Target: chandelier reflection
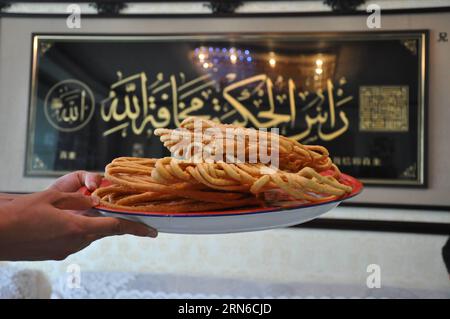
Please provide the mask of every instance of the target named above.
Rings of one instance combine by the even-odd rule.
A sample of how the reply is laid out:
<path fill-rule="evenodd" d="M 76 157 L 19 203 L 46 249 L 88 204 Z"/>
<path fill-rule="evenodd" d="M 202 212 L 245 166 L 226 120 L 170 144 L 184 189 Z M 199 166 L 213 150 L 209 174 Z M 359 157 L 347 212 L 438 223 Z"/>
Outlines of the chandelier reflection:
<path fill-rule="evenodd" d="M 253 59 L 252 55 L 249 49 L 238 48 L 232 47 L 228 48 L 222 47 L 211 47 L 201 46 L 196 48 L 193 52 L 193 61 L 204 69 L 211 69 L 220 65 L 225 64 L 239 65 L 252 63 Z"/>
<path fill-rule="evenodd" d="M 299 59 L 298 70 L 302 79 L 303 85 L 306 90 L 314 91 L 319 90 L 326 88 L 328 78 L 329 79 L 333 79 L 335 74 L 336 59 L 336 55 L 332 54 L 318 53 L 320 54 L 305 54 L 300 56 Z"/>
<path fill-rule="evenodd" d="M 191 51 L 191 58 L 194 64 L 205 71 L 217 72 L 221 73 L 230 71 L 235 72 L 237 67 L 241 74 L 264 73 L 270 77 L 297 78 L 295 85 L 307 91 L 314 91 L 327 89 L 327 79 L 333 79 L 335 74 L 336 59 L 336 55 L 331 53 L 297 54 L 293 54 L 289 52 L 283 52 L 282 50 L 261 52 L 256 49 L 251 50 L 244 48 L 216 46 L 207 46 L 203 45 L 198 47 Z"/>

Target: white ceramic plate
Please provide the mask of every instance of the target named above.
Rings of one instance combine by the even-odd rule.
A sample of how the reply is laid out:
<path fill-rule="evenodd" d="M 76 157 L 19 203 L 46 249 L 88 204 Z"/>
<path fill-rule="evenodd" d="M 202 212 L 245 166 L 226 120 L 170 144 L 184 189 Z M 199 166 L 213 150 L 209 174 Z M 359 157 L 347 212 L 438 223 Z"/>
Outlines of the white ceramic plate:
<path fill-rule="evenodd" d="M 195 234 L 218 234 L 264 230 L 295 225 L 303 223 L 312 220 L 336 207 L 344 200 L 357 195 L 362 191 L 362 184 L 357 180 L 347 175 L 342 174 L 342 182 L 352 186 L 353 190 L 350 194 L 336 200 L 310 204 L 301 203 L 292 205 L 285 207 L 253 208 L 206 212 L 180 213 L 145 212 L 123 211 L 100 206 L 96 207 L 98 211 L 107 216 L 118 217 L 140 222 L 156 228 L 160 233 Z M 84 194 L 90 194 L 87 190 L 83 189 Z"/>

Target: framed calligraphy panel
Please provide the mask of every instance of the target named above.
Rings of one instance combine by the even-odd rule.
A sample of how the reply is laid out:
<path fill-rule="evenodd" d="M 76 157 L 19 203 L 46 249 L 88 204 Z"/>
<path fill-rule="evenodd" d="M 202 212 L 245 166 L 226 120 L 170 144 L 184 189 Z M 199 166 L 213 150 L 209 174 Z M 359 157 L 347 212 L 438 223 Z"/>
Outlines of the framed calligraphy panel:
<path fill-rule="evenodd" d="M 425 186 L 425 100 L 427 31 L 408 32 L 383 32 L 220 34 L 172 35 L 33 35 L 33 57 L 26 167 L 26 175 L 54 176 L 78 169 L 103 171 L 105 165 L 117 156 L 134 156 L 157 157 L 169 155 L 153 132 L 156 127 L 176 127 L 187 116 L 199 116 L 223 122 L 258 128 L 279 127 L 280 133 L 305 144 L 320 144 L 328 148 L 334 161 L 345 172 L 361 179 L 367 184 L 413 186 Z"/>

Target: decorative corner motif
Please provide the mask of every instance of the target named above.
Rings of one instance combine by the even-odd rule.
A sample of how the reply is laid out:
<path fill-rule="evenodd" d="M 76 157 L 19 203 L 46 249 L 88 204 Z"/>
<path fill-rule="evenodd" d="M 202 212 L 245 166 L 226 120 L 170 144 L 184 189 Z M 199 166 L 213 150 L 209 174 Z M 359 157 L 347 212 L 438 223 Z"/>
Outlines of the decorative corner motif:
<path fill-rule="evenodd" d="M 365 0 L 325 0 L 322 2 L 326 5 L 330 6 L 333 11 L 338 12 L 344 13 L 345 12 L 349 12 L 356 11 L 358 6 L 359 6 L 365 3 Z"/>
<path fill-rule="evenodd" d="M 43 161 L 38 157 L 40 156 L 35 155 L 33 156 L 32 167 L 34 169 L 38 169 L 43 170 L 41 169 L 46 169 L 47 167 Z"/>
<path fill-rule="evenodd" d="M 416 171 L 417 173 L 417 164 L 415 163 L 405 169 L 405 170 L 401 175 L 402 177 L 407 178 L 411 178 L 415 179 L 417 176 Z"/>
<path fill-rule="evenodd" d="M 97 2 L 90 4 L 90 6 L 96 9 L 98 14 L 101 15 L 116 15 L 120 14 L 121 11 L 127 7 L 127 3 L 126 5 L 123 1 L 117 1 L 104 3 L 103 1 L 97 1 Z"/>
<path fill-rule="evenodd" d="M 52 47 L 52 43 L 50 42 L 45 42 L 43 41 L 38 44 L 40 44 L 39 49 L 39 53 L 41 57 L 44 56 L 47 51 Z"/>
<path fill-rule="evenodd" d="M 228 0 L 211 0 L 213 1 L 209 1 L 209 4 L 205 4 L 205 6 L 211 9 L 213 14 L 227 14 L 234 13 L 236 9 L 242 5 L 244 1 Z"/>
<path fill-rule="evenodd" d="M 408 49 L 415 57 L 417 54 L 417 40 L 413 39 L 409 39 L 411 40 L 406 40 L 402 41 L 402 43 L 406 49 Z"/>

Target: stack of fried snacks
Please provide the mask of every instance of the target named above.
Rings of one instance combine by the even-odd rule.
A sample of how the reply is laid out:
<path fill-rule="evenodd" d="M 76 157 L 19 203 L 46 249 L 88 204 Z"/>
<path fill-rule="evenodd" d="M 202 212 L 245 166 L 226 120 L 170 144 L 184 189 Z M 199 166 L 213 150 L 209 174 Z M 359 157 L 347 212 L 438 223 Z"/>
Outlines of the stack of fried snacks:
<path fill-rule="evenodd" d="M 243 163 L 239 164 L 215 163 L 195 163 L 182 161 L 169 157 L 158 159 L 152 159 L 123 157 L 116 159 L 106 167 L 105 176 L 112 184 L 96 190 L 93 195 L 100 197 L 103 205 L 113 208 L 125 208 L 129 210 L 142 211 L 177 212 L 202 211 L 238 207 L 262 205 L 261 194 L 278 188 L 298 200 L 304 200 L 312 202 L 337 198 L 351 191 L 351 187 L 340 183 L 332 176 L 322 176 L 309 166 L 296 173 L 282 171 L 270 172 L 269 167 L 264 174 L 264 165 Z M 319 197 L 315 194 L 325 195 Z"/>
<path fill-rule="evenodd" d="M 111 208 L 134 211 L 173 212 L 196 212 L 265 205 L 265 195 L 271 192 L 279 192 L 293 200 L 308 202 L 316 202 L 338 198 L 352 191 L 351 187 L 339 182 L 340 171 L 331 161 L 325 148 L 318 146 L 306 146 L 279 135 L 279 146 L 280 168 L 274 168 L 261 163 L 214 161 L 193 161 L 171 157 L 157 159 L 126 157 L 117 158 L 107 165 L 105 171 L 105 177 L 111 184 L 97 189 L 92 195 L 101 198 L 101 205 Z M 161 129 L 155 132 L 169 150 L 177 145 L 178 137 L 173 130 Z M 194 119 L 190 118 L 182 123 L 184 134 L 190 134 Z M 204 125 L 209 127 L 241 129 L 239 128 L 202 120 Z M 217 147 L 210 135 L 201 142 L 204 146 Z M 245 139 L 245 150 L 249 155 L 253 145 Z M 324 176 L 319 173 L 327 170 L 331 171 L 331 175 Z M 255 131 L 258 139 L 262 138 L 259 134 L 273 134 Z M 226 144 L 237 140 L 233 138 L 222 141 Z M 269 148 L 275 145 L 268 144 Z"/>
<path fill-rule="evenodd" d="M 297 172 L 306 167 L 310 167 L 319 172 L 328 170 L 332 170 L 336 172 L 335 177 L 340 173 L 332 162 L 329 156 L 328 150 L 324 147 L 316 145 L 303 145 L 294 140 L 270 132 L 241 127 L 233 125 L 217 123 L 212 121 L 193 117 L 189 117 L 182 122 L 180 126 L 181 130 L 161 129 L 155 129 L 155 135 L 160 136 L 161 143 L 174 154 L 180 157 L 190 157 L 203 151 L 207 151 L 213 156 L 217 154 L 225 155 L 217 160 L 227 161 L 231 160 L 227 155 L 234 154 L 238 154 L 238 150 L 242 149 L 245 155 L 245 162 L 249 162 L 252 154 L 258 154 L 256 161 L 261 162 L 261 146 L 265 147 L 264 153 L 270 156 L 273 151 L 277 152 L 279 159 L 279 169 L 290 172 Z M 200 146 L 198 140 L 195 135 L 195 130 L 199 130 L 201 134 Z"/>

